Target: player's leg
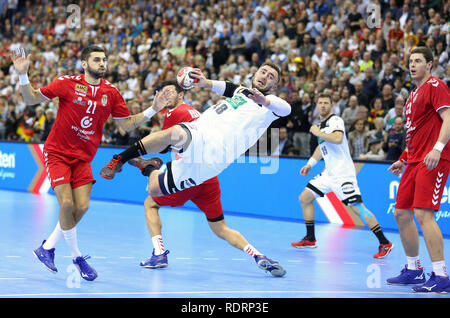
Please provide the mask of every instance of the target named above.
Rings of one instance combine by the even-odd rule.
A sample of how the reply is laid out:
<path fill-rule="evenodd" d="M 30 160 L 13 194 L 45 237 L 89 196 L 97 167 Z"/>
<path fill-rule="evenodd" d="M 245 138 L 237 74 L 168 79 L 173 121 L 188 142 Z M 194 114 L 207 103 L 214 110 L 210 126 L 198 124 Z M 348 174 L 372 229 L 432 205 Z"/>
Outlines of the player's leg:
<path fill-rule="evenodd" d="M 168 262 L 167 255 L 169 251 L 165 249 L 162 236 L 162 223 L 159 215 L 159 211 L 160 205 L 153 200 L 151 196 L 148 196 L 144 202 L 146 223 L 152 240 L 153 248 L 152 256 L 148 259 L 141 262 L 140 266 L 148 268 L 162 268 L 168 266 Z"/>
<path fill-rule="evenodd" d="M 393 244 L 386 238 L 374 214 L 364 206 L 361 199 L 361 202 L 357 202 L 355 205 L 349 206 L 353 211 L 356 214 L 365 222 L 371 231 L 372 231 L 379 241 L 379 246 L 378 253 L 374 254 L 374 258 L 383 258 L 387 256 L 391 252 L 393 248 Z"/>
<path fill-rule="evenodd" d="M 189 144 L 191 136 L 188 129 L 180 125 L 176 125 L 171 128 L 153 133 L 148 135 L 134 144 L 118 155 L 114 155 L 113 159 L 102 169 L 100 175 L 107 179 L 112 179 L 116 173 L 121 171 L 123 164 L 131 159 L 144 155 L 148 153 L 153 154 L 162 152 L 172 146 L 175 147 L 185 149 Z"/>
<path fill-rule="evenodd" d="M 403 248 L 405 252 L 407 260 L 407 265 L 403 268 L 398 276 L 392 277 L 387 279 L 388 284 L 398 285 L 417 284 L 422 284 L 426 281 L 423 269 L 420 265 L 419 252 L 419 236 L 417 227 L 414 221 L 413 207 L 415 187 L 416 169 L 416 165 L 409 164 L 406 168 L 402 176 L 397 193 L 394 215 L 399 231 Z"/>
<path fill-rule="evenodd" d="M 443 250 L 444 248 L 442 233 L 435 219 L 435 210 L 423 208 L 415 208 L 414 213 L 420 227 L 432 262 L 433 271 L 429 280 L 421 286 L 413 287 L 413 291 L 418 292 L 450 292 L 450 281 L 446 269 Z"/>
<path fill-rule="evenodd" d="M 242 250 L 254 259 L 258 267 L 266 271 L 270 272 L 273 276 L 278 277 L 284 276 L 286 272 L 282 266 L 277 262 L 270 259 L 261 253 L 245 239 L 241 233 L 228 227 L 224 219 L 223 210 L 220 198 L 221 194 L 220 186 L 217 176 L 206 181 L 197 187 L 191 188 L 194 195 L 192 197 L 192 202 L 198 206 L 200 210 L 204 212 L 208 221 L 208 224 L 213 232 L 220 238 L 225 240 L 231 245 L 238 249 Z"/>
<path fill-rule="evenodd" d="M 432 274 L 429 280 L 421 286 L 413 287 L 413 291 L 418 292 L 450 292 L 450 281 L 446 271 L 443 250 L 443 240 L 441 231 L 435 219 L 435 211 L 438 211 L 450 168 L 450 162 L 444 160 L 440 160 L 436 168 L 432 170 L 428 169 L 422 161 L 418 166 L 418 170 L 416 178 L 416 190 L 414 194 L 414 214 L 422 231 L 426 246 L 432 262 L 433 270 Z"/>
<path fill-rule="evenodd" d="M 323 192 L 318 189 L 314 186 L 313 187 L 310 182 L 303 191 L 299 197 L 299 201 L 302 208 L 303 215 L 306 228 L 306 234 L 302 240 L 298 242 L 291 243 L 292 246 L 298 248 L 303 248 L 307 247 L 312 248 L 316 248 L 315 227 L 315 210 L 313 202 L 315 201 L 318 196 L 323 196 Z"/>
<path fill-rule="evenodd" d="M 242 250 L 252 257 L 253 257 L 257 264 L 259 268 L 260 268 L 271 273 L 273 276 L 278 277 L 284 276 L 286 272 L 282 266 L 279 263 L 268 258 L 260 252 L 247 241 L 241 233 L 233 229 L 229 228 L 224 219 L 214 220 L 208 219 L 208 224 L 213 232 L 220 238 L 225 240 L 231 245 L 238 249 Z"/>
<path fill-rule="evenodd" d="M 80 223 L 79 222 L 82 218 L 89 208 L 90 199 L 92 190 L 93 182 L 88 183 L 73 189 L 74 204 L 73 215 L 75 223 L 76 224 Z"/>
<path fill-rule="evenodd" d="M 73 205 L 72 189 L 70 183 L 65 183 L 54 186 L 54 190 L 59 204 L 59 220 L 49 238 L 43 242 L 41 246 L 34 250 L 34 255 L 41 261 L 44 266 L 52 272 L 56 274 L 57 269 L 54 263 L 55 251 L 55 246 L 64 234 L 64 229 L 70 229 L 71 226 L 74 226 L 73 215 L 72 213 L 74 204 Z"/>

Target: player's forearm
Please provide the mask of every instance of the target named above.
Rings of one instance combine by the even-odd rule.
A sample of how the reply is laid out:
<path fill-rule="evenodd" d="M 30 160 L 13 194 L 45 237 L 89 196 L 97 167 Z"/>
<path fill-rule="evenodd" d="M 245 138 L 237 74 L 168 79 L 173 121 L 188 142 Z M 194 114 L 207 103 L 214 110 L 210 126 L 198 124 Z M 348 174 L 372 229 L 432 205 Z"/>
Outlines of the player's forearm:
<path fill-rule="evenodd" d="M 139 127 L 149 120 L 143 113 L 140 113 L 124 119 L 121 119 L 117 120 L 118 126 L 122 129 L 127 132 L 130 132 Z"/>
<path fill-rule="evenodd" d="M 320 161 L 322 158 L 322 154 L 320 150 L 320 148 L 321 147 L 317 146 L 312 156 L 310 156 L 316 160 L 316 161 Z"/>
<path fill-rule="evenodd" d="M 438 138 L 437 143 L 438 145 L 438 143 L 445 146 L 448 142 L 450 138 L 450 109 L 448 109 L 444 112 L 442 112 L 441 116 L 443 120 L 443 121 Z M 438 147 L 439 149 L 439 144 Z"/>
<path fill-rule="evenodd" d="M 26 85 L 20 85 L 20 91 L 24 100 L 27 106 L 28 105 L 34 105 L 38 104 L 43 101 L 40 97 L 42 96 L 39 90 L 35 90 L 31 85 L 32 84 L 28 84 Z"/>
<path fill-rule="evenodd" d="M 343 137 L 343 133 L 341 132 L 337 132 L 338 131 L 328 134 L 322 132 L 318 132 L 317 137 L 318 137 L 326 141 L 331 143 L 338 144 L 342 143 Z"/>

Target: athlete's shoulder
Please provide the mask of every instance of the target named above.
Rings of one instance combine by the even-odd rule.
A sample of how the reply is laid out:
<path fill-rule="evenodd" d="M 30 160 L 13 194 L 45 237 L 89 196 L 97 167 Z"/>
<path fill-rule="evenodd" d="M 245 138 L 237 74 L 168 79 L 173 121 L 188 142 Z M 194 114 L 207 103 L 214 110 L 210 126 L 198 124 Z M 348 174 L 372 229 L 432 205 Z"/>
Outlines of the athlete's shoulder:
<path fill-rule="evenodd" d="M 101 86 L 106 89 L 109 89 L 114 92 L 120 93 L 116 86 L 111 83 L 107 80 L 103 79 L 101 83 Z"/>
<path fill-rule="evenodd" d="M 427 81 L 425 84 L 431 89 L 448 89 L 448 87 L 445 82 L 438 78 L 433 76 L 431 76 Z"/>

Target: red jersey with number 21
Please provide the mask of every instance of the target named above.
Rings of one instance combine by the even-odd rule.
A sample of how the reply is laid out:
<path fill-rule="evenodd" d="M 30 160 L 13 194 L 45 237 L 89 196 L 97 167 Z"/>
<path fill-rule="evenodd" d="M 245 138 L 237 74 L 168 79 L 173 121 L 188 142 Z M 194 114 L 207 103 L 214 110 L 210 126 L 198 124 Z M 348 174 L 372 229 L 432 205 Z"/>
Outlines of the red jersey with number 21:
<path fill-rule="evenodd" d="M 405 105 L 404 113 L 405 115 L 406 143 L 408 150 L 408 163 L 422 162 L 425 157 L 433 148 L 438 139 L 439 133 L 443 122 L 438 112 L 443 109 L 450 107 L 450 90 L 444 82 L 437 78 L 431 76 L 426 83 L 412 91 Z M 450 148 L 448 142 L 441 154 L 441 158 L 450 161 Z"/>
<path fill-rule="evenodd" d="M 55 122 L 44 146 L 44 151 L 49 153 L 54 152 L 70 158 L 77 158 L 87 162 L 91 162 L 95 155 L 99 146 L 102 137 L 103 125 L 111 114 L 113 118 L 125 118 L 131 116 L 125 102 L 119 92 L 112 84 L 102 78 L 99 85 L 92 85 L 86 82 L 83 75 L 74 75 L 72 76 L 63 76 L 58 78 L 45 87 L 40 88 L 41 94 L 49 100 L 59 96 L 59 105 Z"/>

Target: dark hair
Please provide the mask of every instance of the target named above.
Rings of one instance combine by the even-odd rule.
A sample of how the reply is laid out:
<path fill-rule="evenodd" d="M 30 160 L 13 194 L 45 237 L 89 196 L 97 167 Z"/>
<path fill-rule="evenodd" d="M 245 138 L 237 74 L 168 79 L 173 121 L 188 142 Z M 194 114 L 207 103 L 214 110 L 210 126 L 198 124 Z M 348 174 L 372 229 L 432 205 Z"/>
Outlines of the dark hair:
<path fill-rule="evenodd" d="M 179 83 L 175 80 L 166 80 L 161 83 L 160 87 L 161 91 L 164 87 L 173 85 L 174 86 L 175 86 L 177 93 L 178 94 L 182 92 L 185 92 L 185 89 L 184 89 L 177 84 Z"/>
<path fill-rule="evenodd" d="M 419 46 L 417 47 L 416 47 L 411 51 L 410 56 L 413 54 L 422 54 L 424 57 L 426 61 L 426 63 L 434 61 L 433 60 L 433 54 L 430 48 L 429 48 L 425 46 Z"/>
<path fill-rule="evenodd" d="M 332 103 L 332 98 L 330 94 L 326 93 L 322 93 L 318 94 L 318 96 L 317 100 L 321 98 L 328 98 L 330 102 L 331 105 Z"/>
<path fill-rule="evenodd" d="M 277 83 L 280 81 L 281 77 L 281 70 L 279 66 L 271 62 L 265 62 L 258 68 L 260 68 L 264 66 L 268 66 L 274 69 L 275 70 L 276 70 L 278 76 Z"/>
<path fill-rule="evenodd" d="M 87 61 L 91 53 L 96 52 L 102 52 L 106 54 L 106 50 L 100 46 L 92 45 L 83 49 L 81 55 L 81 60 L 83 61 Z"/>

